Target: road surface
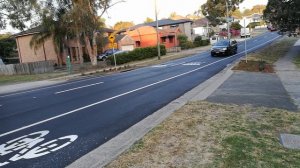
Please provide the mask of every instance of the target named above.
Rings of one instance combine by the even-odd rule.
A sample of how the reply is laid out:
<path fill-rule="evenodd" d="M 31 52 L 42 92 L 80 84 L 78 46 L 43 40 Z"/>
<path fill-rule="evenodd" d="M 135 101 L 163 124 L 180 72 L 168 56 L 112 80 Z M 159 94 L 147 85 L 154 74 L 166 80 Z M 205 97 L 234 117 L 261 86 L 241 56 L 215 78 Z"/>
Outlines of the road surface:
<path fill-rule="evenodd" d="M 226 66 L 244 55 L 244 43 L 240 42 L 238 48 L 238 54 L 228 57 L 211 57 L 209 51 L 173 61 L 149 67 L 142 68 L 127 72 L 101 77 L 93 77 L 37 89 L 3 95 L 0 95 L 0 167 L 65 167 L 87 153 L 101 145 L 138 122 L 211 77 L 225 68 Z M 248 52 L 254 51 L 281 37 L 276 33 L 269 32 L 248 40 L 247 45 Z"/>

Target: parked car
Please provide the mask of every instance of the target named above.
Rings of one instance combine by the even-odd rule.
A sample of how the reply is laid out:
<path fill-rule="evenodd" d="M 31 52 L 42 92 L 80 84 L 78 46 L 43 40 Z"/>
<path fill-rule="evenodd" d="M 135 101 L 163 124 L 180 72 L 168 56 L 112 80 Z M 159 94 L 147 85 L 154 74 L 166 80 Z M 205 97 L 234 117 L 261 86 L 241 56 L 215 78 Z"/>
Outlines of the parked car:
<path fill-rule="evenodd" d="M 216 55 L 227 56 L 232 55 L 237 53 L 237 43 L 234 39 L 233 41 L 225 39 L 226 40 L 220 40 L 213 45 L 211 49 L 211 56 L 218 56 Z"/>
<path fill-rule="evenodd" d="M 246 38 L 251 36 L 250 29 L 248 28 L 241 28 L 240 37 L 242 38 Z"/>
<path fill-rule="evenodd" d="M 103 54 L 97 56 L 98 61 L 99 60 L 103 60 L 103 61 L 107 59 L 107 57 L 114 55 L 112 54 L 117 54 L 122 52 L 124 52 L 119 50 L 119 49 L 110 49 L 106 50 Z"/>

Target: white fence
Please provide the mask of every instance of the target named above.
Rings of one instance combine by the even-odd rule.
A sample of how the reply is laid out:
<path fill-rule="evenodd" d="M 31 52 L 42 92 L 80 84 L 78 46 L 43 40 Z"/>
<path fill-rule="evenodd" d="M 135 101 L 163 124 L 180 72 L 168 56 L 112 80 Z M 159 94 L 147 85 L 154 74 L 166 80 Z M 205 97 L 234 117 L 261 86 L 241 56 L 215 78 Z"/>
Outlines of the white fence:
<path fill-rule="evenodd" d="M 16 64 L 4 65 L 0 65 L 0 75 L 18 75 L 29 74 L 27 75 L 34 74 L 38 74 L 42 73 L 53 72 L 54 70 L 54 61 L 44 61 L 40 62 L 36 62 L 28 63 Z"/>

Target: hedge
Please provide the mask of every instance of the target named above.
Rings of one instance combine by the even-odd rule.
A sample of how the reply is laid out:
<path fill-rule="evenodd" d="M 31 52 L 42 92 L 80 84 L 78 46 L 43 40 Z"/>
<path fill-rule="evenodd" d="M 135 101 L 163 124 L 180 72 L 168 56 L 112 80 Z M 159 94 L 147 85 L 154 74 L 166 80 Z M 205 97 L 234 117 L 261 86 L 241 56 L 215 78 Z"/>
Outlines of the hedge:
<path fill-rule="evenodd" d="M 117 65 L 123 64 L 126 63 L 133 61 L 141 60 L 149 58 L 155 57 L 158 55 L 157 52 L 157 47 L 148 47 L 144 48 L 137 48 L 132 51 L 127 52 L 125 53 L 117 54 L 116 57 L 116 61 Z M 166 49 L 164 45 L 160 45 L 160 50 L 161 56 L 166 55 Z M 109 60 L 112 65 L 114 65 L 114 57 L 108 57 L 107 60 Z"/>

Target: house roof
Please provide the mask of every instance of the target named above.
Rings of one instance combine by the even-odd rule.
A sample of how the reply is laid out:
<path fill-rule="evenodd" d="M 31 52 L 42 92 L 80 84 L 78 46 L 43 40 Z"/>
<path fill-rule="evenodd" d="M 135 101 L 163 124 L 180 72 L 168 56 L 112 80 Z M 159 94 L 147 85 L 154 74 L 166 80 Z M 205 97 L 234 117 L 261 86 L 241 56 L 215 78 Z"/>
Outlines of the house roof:
<path fill-rule="evenodd" d="M 209 23 L 210 23 L 208 19 L 206 18 L 200 18 L 202 19 L 198 19 L 194 21 L 195 28 L 196 27 L 206 27 L 208 22 Z"/>
<path fill-rule="evenodd" d="M 171 28 L 167 29 L 159 30 L 159 34 L 160 33 L 162 37 L 173 35 L 174 35 L 179 32 L 180 32 L 179 28 Z"/>
<path fill-rule="evenodd" d="M 33 28 L 32 28 L 25 31 L 23 31 L 19 33 L 12 35 L 15 37 L 24 36 L 34 34 L 39 33 L 43 31 L 43 27 L 42 26 L 38 26 Z"/>
<path fill-rule="evenodd" d="M 171 19 L 161 19 L 163 20 L 158 20 L 158 27 L 166 26 L 171 25 L 176 25 L 189 22 L 193 22 L 192 20 L 188 19 L 173 20 Z M 152 22 L 146 23 L 144 23 L 133 26 L 129 28 L 128 28 L 129 30 L 133 30 L 138 28 L 140 27 L 147 26 L 156 27 L 156 21 Z M 121 30 L 119 31 L 121 32 L 126 32 L 127 29 L 125 29 Z"/>
<path fill-rule="evenodd" d="M 12 35 L 15 37 L 17 37 L 29 35 L 39 33 L 44 31 L 43 27 L 42 26 L 38 26 L 33 28 L 32 28 L 25 31 L 23 31 L 19 33 Z M 102 28 L 97 31 L 102 32 L 113 33 L 115 30 L 107 28 Z"/>
<path fill-rule="evenodd" d="M 115 32 L 115 30 L 107 28 L 100 28 L 100 29 L 96 31 L 101 32 L 111 33 Z"/>
<path fill-rule="evenodd" d="M 158 25 L 159 27 L 164 26 L 171 25 L 175 25 L 189 22 L 193 22 L 192 20 L 186 19 L 175 20 L 169 19 L 161 19 L 163 20 L 158 20 Z M 156 21 L 152 22 L 143 24 L 145 25 L 152 26 L 152 27 L 156 27 Z"/>
<path fill-rule="evenodd" d="M 126 36 L 128 35 L 124 34 L 118 34 L 120 35 L 116 35 L 115 38 L 115 42 L 119 42 L 121 40 Z M 109 43 L 108 37 L 107 36 L 104 40 L 104 44 L 105 44 Z"/>

